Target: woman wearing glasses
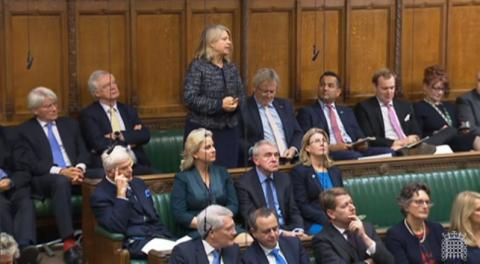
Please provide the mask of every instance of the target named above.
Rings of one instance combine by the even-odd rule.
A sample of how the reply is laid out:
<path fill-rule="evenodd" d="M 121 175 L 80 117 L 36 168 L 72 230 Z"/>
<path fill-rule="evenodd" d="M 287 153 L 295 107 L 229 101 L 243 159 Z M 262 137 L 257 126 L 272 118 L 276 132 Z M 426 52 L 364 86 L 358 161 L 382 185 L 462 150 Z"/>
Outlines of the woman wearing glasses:
<path fill-rule="evenodd" d="M 294 190 L 294 197 L 303 217 L 305 229 L 309 234 L 314 235 L 320 232 L 325 224 L 329 222 L 328 218 L 324 211 L 320 206 L 319 197 L 320 193 L 328 189 L 335 187 L 343 187 L 341 173 L 339 169 L 331 165 L 331 161 L 328 148 L 329 142 L 327 134 L 324 130 L 317 128 L 312 128 L 307 131 L 303 137 L 300 153 L 300 163 L 293 168 L 290 175 Z"/>
<path fill-rule="evenodd" d="M 464 124 L 459 124 L 456 117 L 456 113 L 454 105 L 446 101 L 441 101 L 449 94 L 448 78 L 444 69 L 438 65 L 434 65 L 426 68 L 424 72 L 423 87 L 425 98 L 421 101 L 414 104 L 414 109 L 417 121 L 422 132 L 422 137 L 431 136 L 427 142 L 434 145 L 448 144 L 454 151 L 467 151 L 473 149 L 480 150 L 480 137 L 468 132 L 468 125 Z"/>
<path fill-rule="evenodd" d="M 424 183 L 412 182 L 403 187 L 398 198 L 398 203 L 402 213 L 405 217 L 401 222 L 391 227 L 387 232 L 385 240 L 386 246 L 394 256 L 396 264 L 411 263 L 436 264 L 441 263 L 441 246 L 442 234 L 444 230 L 440 224 L 428 221 L 427 219 L 429 215 L 430 209 L 433 205 L 430 196 L 430 189 Z"/>

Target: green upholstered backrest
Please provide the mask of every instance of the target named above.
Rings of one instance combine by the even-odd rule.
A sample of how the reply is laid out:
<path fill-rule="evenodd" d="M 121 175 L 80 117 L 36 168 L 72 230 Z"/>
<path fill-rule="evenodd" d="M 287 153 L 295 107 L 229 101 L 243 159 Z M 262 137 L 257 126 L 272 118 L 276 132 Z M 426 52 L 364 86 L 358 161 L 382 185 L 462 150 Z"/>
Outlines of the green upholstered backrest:
<path fill-rule="evenodd" d="M 170 193 L 159 193 L 161 194 L 156 194 L 152 195 L 152 198 L 154 202 L 154 206 L 159 216 L 161 223 L 165 225 L 167 228 L 172 234 L 172 235 L 176 236 L 178 232 L 178 229 L 171 209 L 170 200 Z"/>
<path fill-rule="evenodd" d="M 46 199 L 42 200 L 34 200 L 35 207 L 36 211 L 36 216 L 37 218 L 50 217 L 54 216 L 53 211 L 53 207 L 51 201 L 51 199 Z M 75 218 L 77 218 L 81 215 L 82 205 L 82 199 L 81 195 L 72 195 L 71 200 L 73 211 Z"/>
<path fill-rule="evenodd" d="M 366 220 L 378 227 L 388 227 L 399 222 L 403 217 L 397 204 L 396 199 L 402 187 L 407 183 L 414 181 L 424 182 L 431 188 L 431 198 L 434 203 L 430 215 L 430 220 L 444 223 L 448 223 L 450 219 L 450 212 L 452 203 L 456 195 L 460 192 L 466 190 L 480 191 L 480 169 L 462 169 L 464 170 L 443 171 L 383 176 L 372 176 L 347 179 L 343 182 L 351 194 L 355 203 L 357 209 L 357 213 L 366 215 Z"/>
<path fill-rule="evenodd" d="M 183 150 L 183 130 L 167 130 L 163 131 L 151 131 L 151 137 L 149 143 L 144 146 L 144 149 L 154 169 L 163 173 L 171 173 L 178 172 L 181 159 L 181 154 Z"/>

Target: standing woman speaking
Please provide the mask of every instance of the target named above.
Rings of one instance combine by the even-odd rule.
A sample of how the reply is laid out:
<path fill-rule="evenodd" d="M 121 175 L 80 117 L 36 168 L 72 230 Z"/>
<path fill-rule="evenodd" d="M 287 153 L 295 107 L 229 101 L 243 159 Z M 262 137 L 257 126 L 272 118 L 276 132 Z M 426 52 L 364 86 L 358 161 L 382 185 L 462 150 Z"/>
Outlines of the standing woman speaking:
<path fill-rule="evenodd" d="M 222 25 L 213 25 L 207 27 L 203 32 L 194 59 L 189 66 L 184 85 L 184 101 L 190 112 L 186 119 L 184 138 L 194 129 L 202 127 L 211 130 L 213 134 L 213 140 L 216 144 L 217 156 L 216 164 L 231 168 L 237 166 L 239 148 L 238 144 L 240 135 L 238 125 L 239 106 L 244 97 L 244 90 L 238 69 L 230 60 L 233 48 L 230 29 Z"/>

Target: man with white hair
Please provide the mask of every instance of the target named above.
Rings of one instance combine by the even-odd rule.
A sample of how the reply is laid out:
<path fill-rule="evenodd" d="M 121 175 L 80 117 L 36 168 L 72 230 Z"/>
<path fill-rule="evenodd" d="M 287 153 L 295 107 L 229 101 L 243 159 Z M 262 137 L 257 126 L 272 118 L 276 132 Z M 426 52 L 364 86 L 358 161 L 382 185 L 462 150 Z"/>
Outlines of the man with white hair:
<path fill-rule="evenodd" d="M 91 95 L 97 100 L 91 104 L 80 112 L 80 122 L 83 134 L 88 147 L 93 154 L 93 162 L 95 166 L 101 167 L 100 156 L 114 141 L 133 150 L 136 160 L 134 167 L 134 175 L 140 175 L 153 173 L 147 156 L 142 147 L 143 145 L 148 143 L 150 139 L 150 132 L 143 124 L 134 108 L 130 106 L 117 101 L 120 96 L 120 92 L 113 74 L 102 70 L 96 70 L 90 76 L 88 82 L 88 87 Z"/>
<path fill-rule="evenodd" d="M 122 146 L 114 145 L 105 151 L 101 157 L 106 176 L 97 186 L 91 197 L 91 207 L 97 221 L 102 227 L 112 232 L 123 234 L 125 237 L 124 246 L 134 258 L 145 258 L 148 256 L 142 252 L 142 248 L 153 238 L 170 238 L 170 234 L 164 225 L 160 223 L 159 218 L 154 207 L 151 192 L 141 179 L 133 177 L 133 161 L 131 151 Z"/>
<path fill-rule="evenodd" d="M 197 215 L 198 223 L 197 229 L 200 234 L 201 238 L 199 238 L 182 243 L 174 247 L 170 258 L 169 263 L 173 264 L 178 263 L 207 263 L 211 264 L 232 263 L 238 263 L 240 259 L 240 250 L 238 245 L 233 242 L 236 235 L 235 223 L 233 219 L 233 214 L 228 208 L 218 205 L 210 205 L 203 210 Z"/>
<path fill-rule="evenodd" d="M 50 89 L 43 87 L 37 87 L 28 94 L 28 108 L 35 116 L 18 126 L 19 138 L 19 147 L 14 150 L 14 157 L 18 169 L 29 171 L 32 176 L 31 184 L 33 197 L 42 199 L 47 197 L 51 199 L 59 233 L 64 243 L 64 259 L 66 263 L 82 263 L 82 258 L 80 249 L 76 244 L 73 234 L 74 230 L 73 226 L 71 198 L 72 186 L 82 184 L 90 157 L 83 140 L 77 120 L 66 117 L 59 117 L 59 111 L 56 94 Z"/>

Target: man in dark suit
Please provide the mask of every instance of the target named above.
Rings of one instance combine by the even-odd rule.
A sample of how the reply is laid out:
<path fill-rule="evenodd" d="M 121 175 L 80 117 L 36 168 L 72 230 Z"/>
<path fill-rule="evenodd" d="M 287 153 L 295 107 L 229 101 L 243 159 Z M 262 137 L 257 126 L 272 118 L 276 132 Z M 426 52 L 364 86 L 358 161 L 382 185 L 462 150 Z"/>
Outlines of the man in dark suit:
<path fill-rule="evenodd" d="M 308 255 L 298 238 L 281 236 L 277 218 L 274 210 L 267 208 L 260 208 L 251 213 L 248 221 L 251 233 L 255 240 L 246 250 L 242 258 L 242 263 L 249 264 L 255 264 L 260 263 L 264 264 L 273 263 L 289 263 L 306 264 L 310 263 Z"/>
<path fill-rule="evenodd" d="M 10 130 L 8 134 L 13 134 L 13 128 L 5 128 L 0 125 L 0 213 L 0 232 L 5 232 L 13 236 L 17 242 L 21 251 L 21 257 L 17 263 L 37 263 L 38 251 L 34 245 L 36 244 L 36 230 L 35 211 L 32 199 L 30 197 L 30 183 L 31 177 L 29 173 L 25 171 L 19 171 L 15 170 L 11 150 L 16 140 L 7 136 L 7 130 Z"/>
<path fill-rule="evenodd" d="M 353 145 L 352 143 L 365 137 L 357 121 L 353 112 L 350 108 L 342 106 L 336 104 L 336 100 L 341 96 L 340 79 L 335 72 L 327 71 L 320 78 L 318 89 L 318 100 L 312 105 L 301 108 L 298 113 L 297 119 L 304 132 L 308 131 L 310 128 L 315 127 L 323 129 L 329 136 L 329 148 L 330 156 L 335 160 L 342 160 L 357 159 L 364 156 L 392 153 L 391 149 L 384 147 L 369 147 L 367 142 Z"/>
<path fill-rule="evenodd" d="M 478 72 L 476 76 L 476 82 L 477 84 L 475 88 L 463 95 L 457 98 L 456 102 L 458 119 L 461 125 L 465 126 L 465 123 L 468 122 L 468 129 L 475 134 L 480 135 L 480 72 Z"/>
<path fill-rule="evenodd" d="M 280 226 L 283 231 L 281 235 L 290 236 L 303 236 L 303 220 L 298 209 L 293 196 L 293 189 L 291 184 L 289 175 L 278 171 L 279 167 L 279 153 L 275 145 L 267 140 L 261 140 L 254 145 L 253 150 L 253 160 L 255 167 L 245 174 L 240 177 L 236 184 L 237 196 L 238 196 L 240 212 L 244 220 L 248 219 L 250 213 L 259 208 L 266 207 L 274 209 L 279 219 Z"/>
<path fill-rule="evenodd" d="M 19 138 L 19 146 L 15 150 L 15 161 L 20 169 L 28 170 L 32 176 L 31 184 L 33 196 L 42 199 L 46 197 L 51 198 L 57 225 L 59 233 L 64 243 L 64 260 L 68 263 L 82 263 L 82 258 L 73 236 L 73 228 L 71 199 L 72 185 L 79 185 L 83 181 L 89 159 L 89 154 L 84 144 L 77 122 L 70 118 L 58 116 L 57 97 L 53 91 L 44 87 L 37 87 L 28 94 L 28 107 L 35 116 L 18 126 Z"/>
<path fill-rule="evenodd" d="M 239 263 L 240 259 L 240 249 L 238 245 L 233 242 L 236 235 L 235 224 L 233 218 L 233 214 L 228 208 L 218 205 L 210 205 L 200 212 L 196 217 L 198 221 L 197 231 L 201 234 L 199 238 L 182 243 L 173 248 L 169 263 L 174 264 L 184 264 L 207 263 L 211 264 L 230 263 Z"/>
<path fill-rule="evenodd" d="M 123 234 L 125 237 L 124 242 L 124 246 L 134 258 L 145 258 L 148 256 L 142 252 L 142 248 L 152 239 L 158 237 L 169 238 L 171 236 L 165 226 L 159 222 L 159 218 L 154 207 L 151 192 L 141 179 L 133 177 L 132 172 L 133 161 L 131 157 L 131 152 L 122 146 L 114 146 L 102 153 L 102 160 L 104 168 L 106 172 L 106 177 L 99 183 L 91 197 L 90 204 L 93 212 L 98 223 L 104 228 L 112 232 Z"/>
<path fill-rule="evenodd" d="M 114 142 L 118 143 L 132 149 L 135 156 L 134 175 L 150 174 L 154 172 L 150 167 L 150 163 L 141 145 L 147 144 L 150 139 L 150 132 L 143 124 L 134 108 L 116 101 L 120 94 L 115 77 L 107 71 L 97 70 L 92 73 L 89 78 L 88 85 L 90 92 L 97 100 L 80 112 L 80 124 L 82 128 L 83 135 L 88 147 L 93 155 L 93 164 L 97 167 L 101 167 L 100 155 Z"/>
<path fill-rule="evenodd" d="M 387 69 L 381 69 L 373 75 L 372 80 L 376 95 L 364 101 L 357 104 L 355 108 L 355 113 L 361 127 L 367 136 L 377 137 L 371 145 L 389 147 L 393 150 L 397 150 L 418 141 L 421 132 L 416 121 L 412 105 L 405 101 L 394 98 L 395 94 L 395 74 Z"/>
<path fill-rule="evenodd" d="M 332 222 L 325 226 L 323 231 L 314 237 L 313 242 L 313 250 L 317 263 L 321 264 L 328 263 L 378 263 L 387 264 L 394 263 L 394 258 L 384 245 L 372 225 L 361 221 L 356 214 L 356 210 L 351 197 L 345 189 L 338 187 L 323 191 L 320 198 L 321 205 Z"/>
<path fill-rule="evenodd" d="M 280 82 L 279 78 L 274 69 L 264 68 L 257 71 L 253 79 L 254 92 L 253 96 L 249 97 L 241 107 L 241 121 L 240 125 L 242 136 L 241 149 L 239 165 L 247 166 L 249 149 L 259 140 L 266 139 L 277 145 L 281 157 L 287 160 L 292 160 L 295 156 L 300 148 L 301 140 L 303 133 L 296 120 L 292 105 L 285 99 L 275 98 Z"/>

